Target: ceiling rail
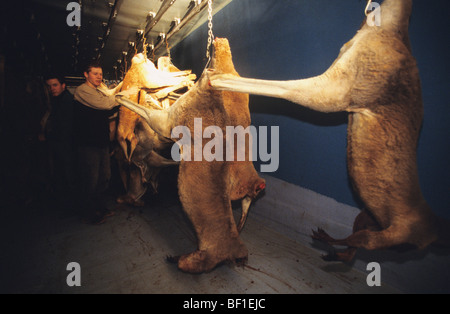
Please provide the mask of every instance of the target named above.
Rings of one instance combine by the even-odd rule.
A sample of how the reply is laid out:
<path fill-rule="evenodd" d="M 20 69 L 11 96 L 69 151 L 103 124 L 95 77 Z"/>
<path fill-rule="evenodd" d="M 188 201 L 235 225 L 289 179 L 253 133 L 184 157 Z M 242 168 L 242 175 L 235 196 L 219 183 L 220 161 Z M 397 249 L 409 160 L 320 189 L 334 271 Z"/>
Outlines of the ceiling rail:
<path fill-rule="evenodd" d="M 146 38 L 155 25 L 159 22 L 168 9 L 177 1 L 175 0 L 164 0 L 164 1 L 155 15 L 155 12 L 153 18 L 149 11 L 150 20 L 145 28 L 144 32 L 141 37 L 141 39 Z M 140 51 L 143 47 L 143 41 L 139 40 L 135 48 L 136 51 Z"/>
<path fill-rule="evenodd" d="M 179 31 L 189 22 L 196 16 L 204 9 L 205 9 L 208 3 L 208 0 L 203 0 L 201 3 L 190 10 L 177 25 L 175 25 L 169 33 L 165 35 L 167 37 L 163 40 L 160 40 L 155 46 L 153 50 L 155 52 L 167 41 L 175 34 Z"/>
<path fill-rule="evenodd" d="M 111 31 L 113 21 L 114 21 L 117 16 L 118 13 L 116 8 L 121 0 L 115 0 L 111 7 L 111 9 L 109 17 L 107 23 L 105 24 L 105 28 L 103 36 L 101 41 L 100 46 L 97 52 L 95 59 L 98 60 L 100 59 L 102 51 L 106 44 L 108 38 Z"/>
<path fill-rule="evenodd" d="M 150 23 L 146 26 L 144 37 L 147 37 L 150 32 L 153 28 L 160 20 L 167 10 L 174 4 L 176 0 L 164 0 L 157 14 L 151 19 Z"/>

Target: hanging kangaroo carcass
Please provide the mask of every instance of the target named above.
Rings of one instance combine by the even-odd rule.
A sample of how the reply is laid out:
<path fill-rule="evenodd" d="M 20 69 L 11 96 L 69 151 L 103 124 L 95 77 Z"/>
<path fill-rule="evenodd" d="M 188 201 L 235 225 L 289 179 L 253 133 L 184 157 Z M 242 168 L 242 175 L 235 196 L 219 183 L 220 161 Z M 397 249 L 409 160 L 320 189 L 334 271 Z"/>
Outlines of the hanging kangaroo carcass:
<path fill-rule="evenodd" d="M 416 151 L 423 114 L 421 87 L 416 62 L 411 52 L 408 32 L 409 20 L 412 9 L 412 0 L 384 0 L 380 8 L 381 26 L 364 23 L 353 39 L 343 46 L 337 59 L 326 72 L 319 76 L 307 79 L 287 81 L 271 81 L 242 78 L 216 71 L 210 72 L 210 84 L 216 89 L 282 98 L 321 112 L 349 111 L 348 134 L 348 170 L 354 188 L 367 208 L 355 218 L 352 236 L 337 241 L 319 228 L 312 237 L 330 244 L 348 246 L 345 251 L 329 254 L 325 259 L 348 261 L 353 259 L 357 247 L 370 250 L 386 248 L 403 244 L 410 244 L 423 249 L 438 239 L 437 219 L 423 197 L 420 189 L 416 158 Z"/>
<path fill-rule="evenodd" d="M 163 167 L 179 164 L 160 155 L 160 153 L 170 146 L 171 142 L 161 137 L 156 133 L 135 113 L 122 105 L 119 109 L 118 122 L 116 133 L 117 140 L 121 149 L 115 151 L 123 184 L 126 190 L 126 194 L 118 197 L 117 202 L 141 206 L 143 205 L 141 198 L 147 190 L 147 182 L 151 187 L 153 192 L 157 192 L 158 181 L 157 177 Z M 135 88 L 135 93 L 131 94 L 130 99 L 154 110 L 162 110 L 165 104 L 169 105 L 170 101 L 168 95 L 172 92 L 192 87 L 195 75 L 188 71 L 181 71 L 174 67 L 166 56 L 159 63 L 164 64 L 164 69 L 157 69 L 151 61 L 145 57 L 145 53 L 139 53 L 132 58 L 132 65 L 126 74 L 122 83 L 113 90 L 100 89 L 105 93 L 110 94 Z"/>
<path fill-rule="evenodd" d="M 245 261 L 249 253 L 239 236 L 239 231 L 242 227 L 251 202 L 265 186 L 265 181 L 259 177 L 249 158 L 244 161 L 227 161 L 224 154 L 210 161 L 203 159 L 196 161 L 194 144 L 181 145 L 181 155 L 185 155 L 180 162 L 178 182 L 179 195 L 183 208 L 193 225 L 198 239 L 198 248 L 195 252 L 172 259 L 177 261 L 179 269 L 187 272 L 198 273 L 210 271 L 218 264 L 227 261 Z M 195 121 L 201 119 L 201 134 L 207 128 L 219 128 L 224 135 L 227 126 L 240 125 L 244 127 L 250 126 L 250 117 L 248 105 L 248 95 L 213 90 L 208 84 L 207 76 L 202 75 L 196 85 L 183 95 L 168 109 L 161 111 L 152 111 L 123 97 L 115 97 L 119 103 L 141 115 L 158 134 L 170 139 L 175 127 L 187 128 L 194 137 L 194 142 L 200 141 L 202 152 L 209 140 L 195 135 Z M 229 45 L 227 39 L 216 39 L 214 43 L 215 55 L 212 61 L 212 66 L 226 73 L 237 75 L 233 65 Z M 231 200 L 242 199 L 242 213 L 238 231 L 232 212 Z M 234 154 L 240 149 L 249 149 L 233 146 Z M 227 139 L 218 144 L 226 146 Z M 247 157 L 251 153 L 245 151 Z"/>
<path fill-rule="evenodd" d="M 164 92 L 167 88 L 173 91 L 193 84 L 192 80 L 195 79 L 195 75 L 190 75 L 190 72 L 186 71 L 169 72 L 157 69 L 153 63 L 141 52 L 132 58 L 132 64 L 125 76 L 120 89 L 122 91 L 135 87 L 143 88 L 150 93 L 161 93 L 163 89 Z M 139 119 L 139 116 L 125 107 L 119 107 L 119 123 L 117 129 L 117 139 L 124 152 L 127 159 L 130 160 L 135 148 L 137 144 L 137 139 L 134 133 L 135 126 Z M 147 100 L 145 96 L 137 93 L 129 98 L 135 102 L 143 103 Z M 144 92 L 141 89 L 140 93 Z M 140 99 L 137 98 L 141 95 Z"/>

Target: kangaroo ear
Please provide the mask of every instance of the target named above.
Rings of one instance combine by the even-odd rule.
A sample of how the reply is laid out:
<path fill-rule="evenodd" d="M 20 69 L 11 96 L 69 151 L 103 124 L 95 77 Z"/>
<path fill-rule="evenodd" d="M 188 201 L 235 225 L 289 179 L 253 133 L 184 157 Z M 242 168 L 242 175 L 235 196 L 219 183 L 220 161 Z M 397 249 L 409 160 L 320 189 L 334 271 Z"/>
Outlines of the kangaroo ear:
<path fill-rule="evenodd" d="M 169 118 L 168 112 L 165 110 L 161 110 L 149 108 L 138 104 L 139 103 L 134 102 L 122 95 L 115 95 L 116 102 L 122 105 L 140 115 L 157 134 L 163 137 L 170 138 L 171 136 L 171 122 Z"/>

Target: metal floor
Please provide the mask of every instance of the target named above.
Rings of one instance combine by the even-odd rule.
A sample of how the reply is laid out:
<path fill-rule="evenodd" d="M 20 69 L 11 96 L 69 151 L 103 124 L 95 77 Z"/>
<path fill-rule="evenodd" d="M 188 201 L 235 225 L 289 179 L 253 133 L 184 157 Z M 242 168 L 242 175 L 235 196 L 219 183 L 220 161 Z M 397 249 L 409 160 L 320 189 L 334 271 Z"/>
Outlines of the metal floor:
<path fill-rule="evenodd" d="M 248 263 L 245 267 L 227 264 L 218 267 L 209 273 L 197 275 L 183 273 L 173 264 L 166 262 L 166 256 L 192 252 L 196 247 L 195 235 L 178 202 L 176 191 L 147 198 L 145 207 L 137 208 L 116 204 L 111 197 L 110 207 L 116 211 L 116 215 L 109 218 L 105 224 L 97 226 L 84 224 L 76 217 L 66 212 L 64 208 L 52 209 L 45 206 L 32 206 L 25 210 L 2 211 L 2 230 L 1 293 L 92 293 L 201 294 L 280 294 L 323 293 L 397 293 L 398 291 L 384 284 L 380 287 L 370 287 L 365 283 L 367 275 L 340 263 L 328 263 L 322 260 L 319 253 L 307 246 L 296 242 L 266 227 L 252 218 L 251 211 L 241 236 L 249 251 Z M 69 287 L 65 281 L 70 272 L 66 268 L 69 262 L 78 262 L 81 268 L 81 287 Z M 235 214 L 241 215 L 238 209 Z"/>

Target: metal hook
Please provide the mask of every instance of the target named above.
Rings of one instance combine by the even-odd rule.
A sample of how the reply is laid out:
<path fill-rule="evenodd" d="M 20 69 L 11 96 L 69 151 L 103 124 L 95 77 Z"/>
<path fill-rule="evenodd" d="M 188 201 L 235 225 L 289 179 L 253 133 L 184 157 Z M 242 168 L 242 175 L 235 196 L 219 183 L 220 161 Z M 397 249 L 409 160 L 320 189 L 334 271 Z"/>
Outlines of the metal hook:
<path fill-rule="evenodd" d="M 368 10 L 368 9 L 372 2 L 372 0 L 368 0 L 368 2 L 365 9 L 365 15 L 368 16 L 369 15 Z"/>

